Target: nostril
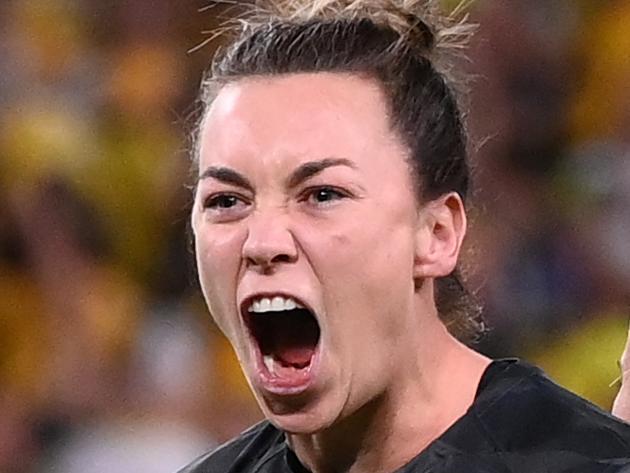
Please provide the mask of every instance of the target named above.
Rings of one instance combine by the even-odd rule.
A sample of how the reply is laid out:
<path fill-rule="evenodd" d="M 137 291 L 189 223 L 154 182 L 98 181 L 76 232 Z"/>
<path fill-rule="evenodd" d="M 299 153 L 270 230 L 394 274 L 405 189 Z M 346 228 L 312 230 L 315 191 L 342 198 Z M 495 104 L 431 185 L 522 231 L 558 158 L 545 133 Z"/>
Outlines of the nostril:
<path fill-rule="evenodd" d="M 268 269 L 274 265 L 293 262 L 297 257 L 298 249 L 294 236 L 288 228 L 289 224 L 285 220 L 258 217 L 260 218 L 254 218 L 250 221 L 248 231 L 242 249 L 242 257 L 250 267 L 259 267 L 264 269 Z"/>
<path fill-rule="evenodd" d="M 289 255 L 284 254 L 280 254 L 271 259 L 271 263 L 289 263 L 293 260 L 292 259 Z"/>
<path fill-rule="evenodd" d="M 270 258 L 257 256 L 255 257 L 248 257 L 246 260 L 249 266 L 262 268 L 263 270 L 267 271 L 277 264 L 289 263 L 293 261 L 293 259 L 290 255 L 284 254 L 278 254 Z"/>

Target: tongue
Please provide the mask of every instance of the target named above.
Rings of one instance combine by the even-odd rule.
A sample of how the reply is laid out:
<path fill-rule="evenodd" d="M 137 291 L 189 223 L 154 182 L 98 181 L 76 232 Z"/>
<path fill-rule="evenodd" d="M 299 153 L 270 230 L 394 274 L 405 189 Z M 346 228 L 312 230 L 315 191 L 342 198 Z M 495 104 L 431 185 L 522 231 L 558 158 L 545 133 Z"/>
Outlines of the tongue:
<path fill-rule="evenodd" d="M 282 363 L 293 366 L 297 368 L 303 368 L 308 366 L 313 355 L 319 338 L 319 329 L 316 321 L 310 314 L 306 315 L 294 313 L 290 315 L 275 317 L 272 332 L 273 341 L 271 351 L 276 359 Z"/>
<path fill-rule="evenodd" d="M 298 368 L 302 368 L 308 366 L 315 350 L 310 347 L 291 347 L 287 346 L 276 349 L 274 354 L 277 359 L 284 364 L 291 365 Z"/>

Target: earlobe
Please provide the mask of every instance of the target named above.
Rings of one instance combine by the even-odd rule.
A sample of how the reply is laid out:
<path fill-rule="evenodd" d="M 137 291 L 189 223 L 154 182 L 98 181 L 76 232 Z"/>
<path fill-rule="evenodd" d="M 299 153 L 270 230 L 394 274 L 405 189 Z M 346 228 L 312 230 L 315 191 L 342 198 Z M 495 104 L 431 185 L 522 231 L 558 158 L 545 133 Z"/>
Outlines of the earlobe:
<path fill-rule="evenodd" d="M 416 242 L 414 268 L 414 278 L 436 278 L 446 276 L 454 270 L 458 260 L 461 247 L 466 232 L 467 222 L 466 214 L 462 200 L 459 194 L 453 192 L 442 196 L 425 204 L 420 210 L 416 232 Z"/>

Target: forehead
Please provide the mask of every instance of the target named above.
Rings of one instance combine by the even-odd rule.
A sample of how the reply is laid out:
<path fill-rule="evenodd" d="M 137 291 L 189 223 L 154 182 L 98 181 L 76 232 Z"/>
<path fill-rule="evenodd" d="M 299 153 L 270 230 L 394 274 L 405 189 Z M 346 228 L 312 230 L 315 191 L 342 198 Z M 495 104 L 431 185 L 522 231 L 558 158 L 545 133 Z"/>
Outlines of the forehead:
<path fill-rule="evenodd" d="M 349 74 L 333 73 L 313 73 L 242 79 L 224 86 L 218 93 L 210 107 L 202 126 L 200 140 L 200 157 L 202 166 L 207 161 L 234 155 L 263 157 L 261 155 L 316 155 L 320 158 L 333 156 L 340 157 L 349 157 L 364 153 L 370 154 L 388 147 L 404 153 L 400 142 L 390 128 L 385 97 L 381 89 L 375 81 Z"/>

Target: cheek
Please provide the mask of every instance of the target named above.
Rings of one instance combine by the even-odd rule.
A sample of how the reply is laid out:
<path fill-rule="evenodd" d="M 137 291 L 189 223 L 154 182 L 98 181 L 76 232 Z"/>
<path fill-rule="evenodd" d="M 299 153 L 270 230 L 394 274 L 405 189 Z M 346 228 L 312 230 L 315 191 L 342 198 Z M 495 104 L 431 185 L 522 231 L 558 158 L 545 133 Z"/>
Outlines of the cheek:
<path fill-rule="evenodd" d="M 376 290 L 380 293 L 389 291 L 401 286 L 407 287 L 413 281 L 414 241 L 410 226 L 386 222 L 381 225 L 362 226 L 359 230 L 335 234 L 330 237 L 329 254 L 328 262 L 333 265 L 335 269 L 334 273 L 344 278 L 347 282 L 357 286 L 357 290 L 364 290 L 369 297 L 369 290 Z"/>
<path fill-rule="evenodd" d="M 398 225 L 366 226 L 348 226 L 329 234 L 311 232 L 305 246 L 322 287 L 325 305 L 332 315 L 339 314 L 339 317 L 331 317 L 330 323 L 344 328 L 338 335 L 364 339 L 369 333 L 382 336 L 397 331 L 397 314 L 406 309 L 413 293 L 413 236 L 410 227 L 399 223 Z"/>
<path fill-rule="evenodd" d="M 390 229 L 386 231 L 363 231 L 356 234 L 336 234 L 330 237 L 325 251 L 329 257 L 313 262 L 313 266 L 319 268 L 325 303 L 328 313 L 328 335 L 332 347 L 333 359 L 339 363 L 352 391 L 352 405 L 361 405 L 385 387 L 400 360 L 393 348 L 399 344 L 409 328 L 404 313 L 409 311 L 409 305 L 413 296 L 413 279 L 412 268 L 413 240 L 404 228 Z"/>
<path fill-rule="evenodd" d="M 224 333 L 229 336 L 230 328 L 231 314 L 236 312 L 236 285 L 240 264 L 240 235 L 237 229 L 225 229 L 206 231 L 203 228 L 195 234 L 195 245 L 197 266 L 201 288 L 209 310 L 213 318 Z"/>

